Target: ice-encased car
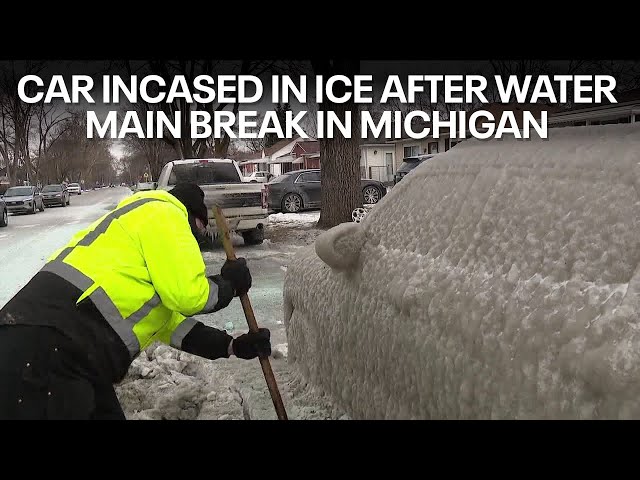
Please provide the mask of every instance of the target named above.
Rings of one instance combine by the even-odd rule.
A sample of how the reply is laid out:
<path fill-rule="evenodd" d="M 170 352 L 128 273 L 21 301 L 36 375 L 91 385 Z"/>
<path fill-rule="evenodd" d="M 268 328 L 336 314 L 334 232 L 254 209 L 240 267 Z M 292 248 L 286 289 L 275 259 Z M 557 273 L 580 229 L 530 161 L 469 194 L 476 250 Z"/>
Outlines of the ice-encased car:
<path fill-rule="evenodd" d="M 322 234 L 314 247 L 302 249 L 288 266 L 284 287 L 284 316 L 289 345 L 289 361 L 298 366 L 309 381 L 332 396 L 354 419 L 545 419 L 640 418 L 640 203 L 638 181 L 640 170 L 640 123 L 549 129 L 549 139 L 476 141 L 472 138 L 419 166 L 391 190 L 361 223 L 349 222 Z"/>

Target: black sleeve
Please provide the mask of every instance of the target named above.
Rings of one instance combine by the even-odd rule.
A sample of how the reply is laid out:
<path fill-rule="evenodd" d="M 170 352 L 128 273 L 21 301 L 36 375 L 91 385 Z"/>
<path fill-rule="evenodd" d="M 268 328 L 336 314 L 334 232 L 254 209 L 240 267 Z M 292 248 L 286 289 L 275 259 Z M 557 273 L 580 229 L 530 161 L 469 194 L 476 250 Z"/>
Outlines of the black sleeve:
<path fill-rule="evenodd" d="M 197 322 L 196 324 L 182 340 L 181 350 L 201 357 L 214 360 L 220 358 L 228 358 L 228 347 L 233 337 L 222 330 L 206 326 L 201 322 Z"/>
<path fill-rule="evenodd" d="M 223 279 L 221 275 L 215 275 L 208 277 L 218 286 L 218 300 L 213 311 L 214 312 L 222 309 L 227 307 L 234 297 L 234 293 L 233 286 L 227 280 Z"/>

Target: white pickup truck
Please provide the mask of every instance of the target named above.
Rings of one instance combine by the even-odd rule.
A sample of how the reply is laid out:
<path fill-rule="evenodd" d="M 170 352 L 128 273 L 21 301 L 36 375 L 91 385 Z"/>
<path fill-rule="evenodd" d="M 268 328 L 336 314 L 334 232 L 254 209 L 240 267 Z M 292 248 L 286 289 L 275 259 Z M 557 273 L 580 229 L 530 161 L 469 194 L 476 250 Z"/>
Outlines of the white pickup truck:
<path fill-rule="evenodd" d="M 228 159 L 188 159 L 172 161 L 166 164 L 160 174 L 157 189 L 170 190 L 178 183 L 186 182 L 198 184 L 203 190 L 205 194 L 205 203 L 209 211 L 209 230 L 211 234 L 215 234 L 217 230 L 212 207 L 217 204 L 221 207 L 231 230 L 241 234 L 247 245 L 262 244 L 264 237 L 264 228 L 268 222 L 268 212 L 267 195 L 264 185 L 257 183 L 247 183 L 242 181 L 242 175 L 235 161 Z"/>

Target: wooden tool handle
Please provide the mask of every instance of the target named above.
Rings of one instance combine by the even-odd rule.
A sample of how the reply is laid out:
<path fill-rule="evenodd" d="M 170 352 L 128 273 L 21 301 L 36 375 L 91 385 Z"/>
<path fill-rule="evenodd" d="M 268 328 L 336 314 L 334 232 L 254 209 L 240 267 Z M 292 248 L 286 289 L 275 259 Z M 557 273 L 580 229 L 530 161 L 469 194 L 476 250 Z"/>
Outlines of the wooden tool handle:
<path fill-rule="evenodd" d="M 279 420 L 287 420 L 287 414 L 268 358 L 259 358 L 263 373 Z M 219 234 L 228 260 L 235 260 L 237 259 L 234 251 L 227 222 L 219 206 L 214 206 L 214 214 Z M 247 293 L 239 296 L 250 332 L 258 333 L 258 326 L 251 303 Z"/>

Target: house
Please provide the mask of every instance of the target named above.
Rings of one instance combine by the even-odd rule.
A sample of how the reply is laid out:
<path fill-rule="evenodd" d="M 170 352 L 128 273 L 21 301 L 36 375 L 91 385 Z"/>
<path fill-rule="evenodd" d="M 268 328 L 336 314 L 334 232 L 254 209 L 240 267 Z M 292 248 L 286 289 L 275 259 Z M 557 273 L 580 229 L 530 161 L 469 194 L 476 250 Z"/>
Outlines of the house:
<path fill-rule="evenodd" d="M 303 169 L 309 169 L 320 168 L 320 145 L 319 140 L 314 139 L 297 142 L 292 149 L 291 154 L 294 159 L 291 165 L 297 165 Z"/>
<path fill-rule="evenodd" d="M 498 119 L 504 111 L 512 111 L 517 124 L 522 128 L 524 111 L 531 112 L 536 120 L 540 120 L 543 111 L 547 111 L 547 124 L 549 128 L 558 127 L 618 123 L 640 122 L 640 88 L 615 94 L 617 103 L 604 102 L 600 104 L 585 104 L 567 110 L 558 105 L 536 104 L 506 104 L 496 103 L 486 104 L 468 112 L 466 119 L 476 110 L 486 110 Z M 361 143 L 361 171 L 363 177 L 387 182 L 392 180 L 394 172 L 400 167 L 404 158 L 421 154 L 445 152 L 465 139 L 450 138 L 449 131 L 441 131 L 438 140 L 431 135 L 421 139 L 413 139 L 405 135 L 398 139 L 387 139 L 382 136 L 377 138 L 369 137 Z M 430 123 L 421 120 L 413 123 L 414 132 L 430 127 Z M 479 118 L 475 128 L 481 132 L 480 123 L 484 119 Z M 471 133 L 467 131 L 466 137 L 471 139 Z"/>
<path fill-rule="evenodd" d="M 361 168 L 361 177 L 375 180 L 383 182 L 392 182 L 395 171 L 394 161 L 395 155 L 395 147 L 393 143 L 387 140 L 382 135 L 376 136 L 370 132 L 369 136 L 363 140 L 360 146 L 361 154 L 360 166 Z"/>
<path fill-rule="evenodd" d="M 268 171 L 276 176 L 295 170 L 310 168 L 320 168 L 320 147 L 317 139 L 304 139 L 297 136 L 292 139 L 284 139 L 258 153 L 252 154 L 246 154 L 242 159 L 238 159 L 240 167 L 245 175 L 249 175 L 255 171 Z"/>
<path fill-rule="evenodd" d="M 248 176 L 257 171 L 267 171 L 267 160 L 263 158 L 261 152 L 238 152 L 230 156 L 233 160 L 237 161 L 243 175 Z"/>
<path fill-rule="evenodd" d="M 550 127 L 597 125 L 619 123 L 629 123 L 640 122 L 640 87 L 629 91 L 613 94 L 618 103 L 605 102 L 598 104 L 585 104 L 577 106 L 571 109 L 558 112 L 551 116 L 548 123 Z"/>

